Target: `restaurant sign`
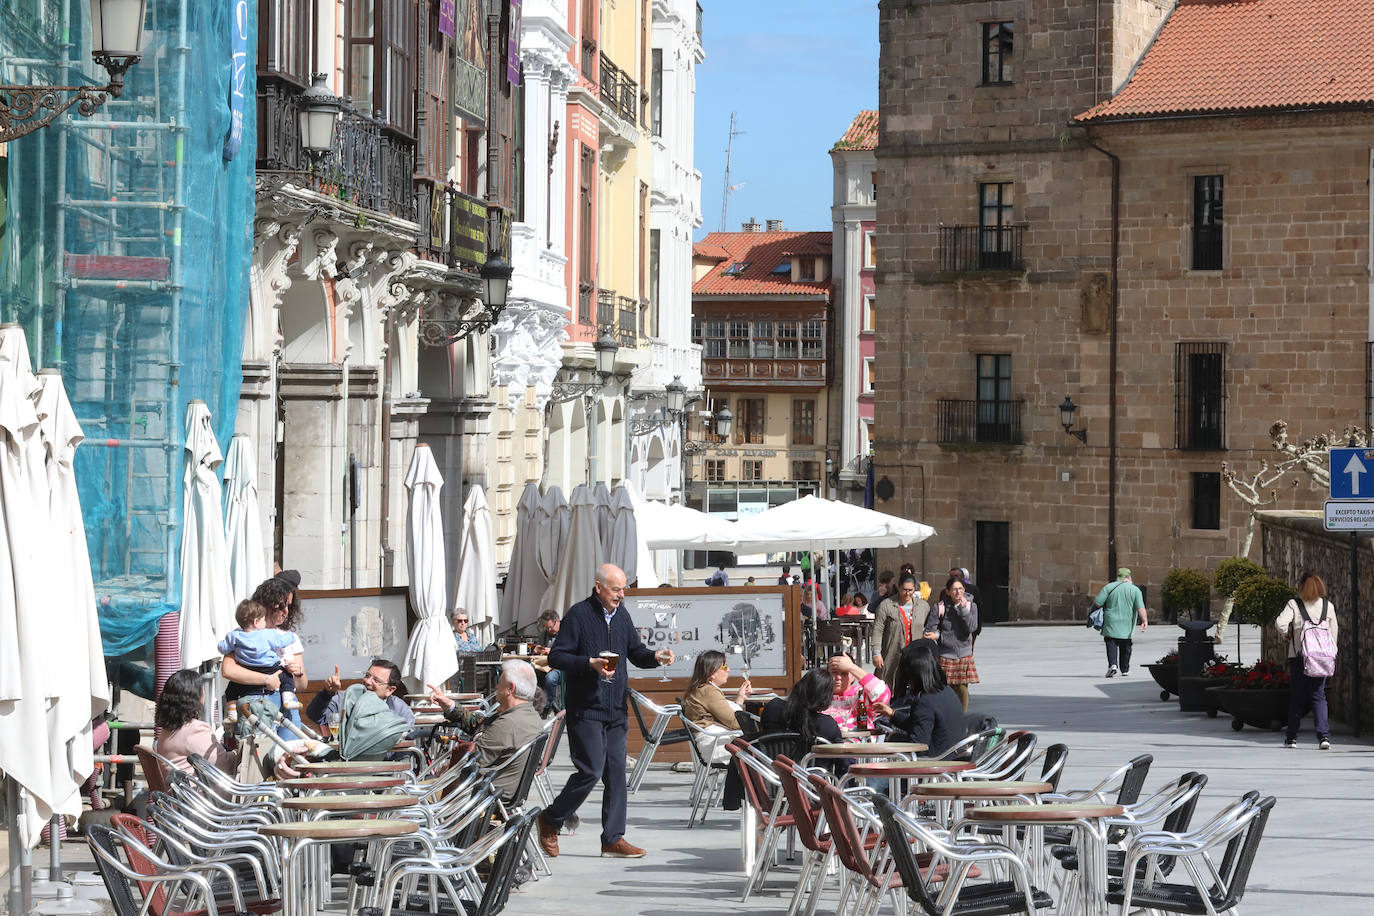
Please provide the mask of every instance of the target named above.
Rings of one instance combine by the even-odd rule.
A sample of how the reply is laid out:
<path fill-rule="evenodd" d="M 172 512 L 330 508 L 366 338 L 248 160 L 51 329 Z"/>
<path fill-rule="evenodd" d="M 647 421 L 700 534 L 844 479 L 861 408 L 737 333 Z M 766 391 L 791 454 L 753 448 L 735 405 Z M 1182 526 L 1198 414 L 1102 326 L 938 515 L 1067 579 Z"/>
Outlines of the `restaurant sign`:
<path fill-rule="evenodd" d="M 624 603 L 644 644 L 652 650 L 671 649 L 679 659 L 665 672 L 670 677 L 688 677 L 701 651 L 714 650 L 724 653 L 734 675 L 749 671 L 751 677 L 787 676 L 785 636 L 785 592 L 781 589 L 746 593 L 742 590 L 692 589 L 689 593 L 626 595 Z M 656 678 L 665 673 L 660 669 L 639 669 L 631 665 L 628 670 L 631 679 Z"/>
<path fill-rule="evenodd" d="M 482 200 L 454 191 L 452 195 L 450 235 L 450 258 L 452 263 L 479 266 L 485 263 L 488 249 L 486 242 L 487 206 Z"/>

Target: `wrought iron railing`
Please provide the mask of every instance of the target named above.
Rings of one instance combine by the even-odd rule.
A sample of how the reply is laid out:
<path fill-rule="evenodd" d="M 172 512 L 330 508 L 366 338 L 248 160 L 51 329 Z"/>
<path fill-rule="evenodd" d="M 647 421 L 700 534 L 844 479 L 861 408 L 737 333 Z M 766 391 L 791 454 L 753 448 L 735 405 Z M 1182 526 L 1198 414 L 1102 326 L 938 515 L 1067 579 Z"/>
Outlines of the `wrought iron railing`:
<path fill-rule="evenodd" d="M 414 187 L 415 143 L 385 129 L 383 124 L 346 106 L 338 121 L 334 149 L 318 162 L 312 162 L 301 146 L 299 134 L 299 87 L 284 80 L 266 76 L 258 79 L 258 172 L 296 172 L 294 179 L 313 190 L 363 208 L 383 212 L 415 222 L 417 215 L 417 200 Z"/>
<path fill-rule="evenodd" d="M 940 269 L 946 271 L 1024 270 L 1023 243 L 1026 225 L 1016 225 L 989 227 L 967 225 L 963 226 L 940 226 L 939 253 Z"/>
<path fill-rule="evenodd" d="M 600 58 L 600 76 L 601 98 L 603 103 L 611 107 L 623 118 L 632 124 L 638 123 L 637 111 L 639 98 L 638 85 L 627 72 L 620 69 L 603 53 Z"/>
<path fill-rule="evenodd" d="M 578 322 L 583 325 L 595 325 L 592 303 L 595 289 L 591 284 L 580 283 L 578 293 Z"/>
<path fill-rule="evenodd" d="M 1022 426 L 1023 400 L 1006 400 L 996 401 L 939 399 L 937 403 L 937 433 L 939 442 L 949 444 L 965 443 L 1022 444 Z"/>
<path fill-rule="evenodd" d="M 606 289 L 598 289 L 596 293 L 596 306 L 595 322 L 601 329 L 614 328 L 615 304 L 615 291 Z"/>
<path fill-rule="evenodd" d="M 1185 450 L 1225 450 L 1225 409 L 1226 405 L 1225 368 L 1226 343 L 1217 341 L 1176 343 L 1175 384 L 1175 411 L 1176 447 Z"/>
<path fill-rule="evenodd" d="M 637 346 L 638 309 L 636 300 L 620 295 L 617 299 L 618 308 L 617 313 L 617 339 L 622 347 L 633 348 Z"/>

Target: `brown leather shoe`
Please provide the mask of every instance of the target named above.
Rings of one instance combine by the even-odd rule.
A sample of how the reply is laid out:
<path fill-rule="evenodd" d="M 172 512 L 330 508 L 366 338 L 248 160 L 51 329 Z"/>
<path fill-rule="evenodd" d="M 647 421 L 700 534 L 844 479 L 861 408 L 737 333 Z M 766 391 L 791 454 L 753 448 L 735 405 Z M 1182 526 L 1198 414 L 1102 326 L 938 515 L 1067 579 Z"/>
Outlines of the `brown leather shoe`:
<path fill-rule="evenodd" d="M 546 856 L 553 858 L 559 856 L 559 847 L 558 840 L 559 828 L 548 821 L 542 813 L 537 817 L 538 839 L 540 847 Z"/>
<path fill-rule="evenodd" d="M 602 844 L 600 856 L 612 858 L 639 858 L 645 856 L 646 851 L 630 844 L 622 837 L 613 844 L 609 845 Z"/>

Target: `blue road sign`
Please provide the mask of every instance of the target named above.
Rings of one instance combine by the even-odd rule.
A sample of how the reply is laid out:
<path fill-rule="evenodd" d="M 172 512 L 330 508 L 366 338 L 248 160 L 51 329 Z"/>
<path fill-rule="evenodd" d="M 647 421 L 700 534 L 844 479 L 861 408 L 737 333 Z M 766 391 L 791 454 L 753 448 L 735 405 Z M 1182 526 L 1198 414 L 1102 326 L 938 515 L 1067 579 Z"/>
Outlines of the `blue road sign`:
<path fill-rule="evenodd" d="M 1374 449 L 1346 448 L 1334 448 L 1329 450 L 1330 498 L 1334 500 L 1367 499 L 1374 500 Z"/>

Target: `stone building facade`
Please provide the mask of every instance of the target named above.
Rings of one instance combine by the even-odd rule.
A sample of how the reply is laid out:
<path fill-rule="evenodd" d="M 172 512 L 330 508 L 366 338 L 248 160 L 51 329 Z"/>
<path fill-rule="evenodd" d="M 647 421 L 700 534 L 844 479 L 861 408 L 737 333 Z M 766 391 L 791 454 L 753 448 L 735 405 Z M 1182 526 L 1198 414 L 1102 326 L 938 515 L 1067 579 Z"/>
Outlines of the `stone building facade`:
<path fill-rule="evenodd" d="M 1130 565 L 1157 610 L 1158 584 L 1171 566 L 1211 567 L 1237 550 L 1247 508 L 1220 483 L 1222 461 L 1243 471 L 1271 454 L 1266 430 L 1282 417 L 1300 438 L 1362 419 L 1368 390 L 1371 101 L 1357 88 L 1324 89 L 1302 78 L 1274 81 L 1318 31 L 1335 59 L 1341 44 L 1329 25 L 1286 0 L 1223 7 L 1150 0 L 881 4 L 880 124 L 877 226 L 877 506 L 934 525 L 928 575 L 958 564 L 972 568 L 988 620 L 1068 618 L 1117 565 Z M 1068 397 L 1075 406 L 1070 426 L 1084 441 L 1066 434 L 1059 407 Z"/>

